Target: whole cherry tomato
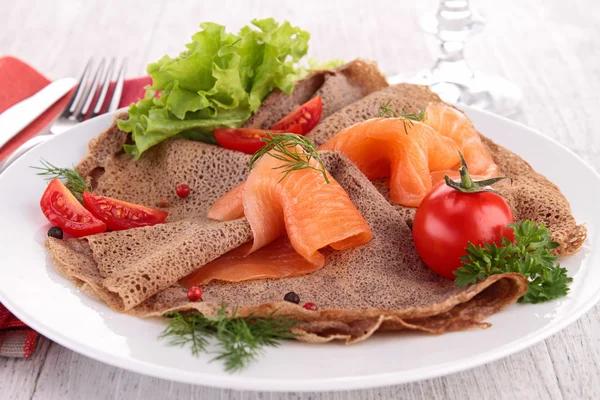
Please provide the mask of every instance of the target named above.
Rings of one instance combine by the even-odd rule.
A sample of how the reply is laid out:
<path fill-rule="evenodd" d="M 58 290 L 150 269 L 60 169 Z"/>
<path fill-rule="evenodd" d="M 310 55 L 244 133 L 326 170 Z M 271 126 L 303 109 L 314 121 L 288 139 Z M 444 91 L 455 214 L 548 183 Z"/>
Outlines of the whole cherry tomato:
<path fill-rule="evenodd" d="M 412 229 L 415 246 L 424 263 L 437 273 L 450 279 L 456 278 L 452 272 L 462 266 L 460 257 L 467 254 L 465 249 L 470 241 L 476 246 L 485 243 L 500 243 L 503 237 L 514 240 L 514 231 L 506 226 L 514 220 L 511 209 L 503 197 L 496 193 L 489 185 L 504 177 L 478 182 L 471 181 L 467 167 L 463 160 L 460 183 L 452 181 L 448 178 L 434 187 L 424 198 L 416 213 Z"/>

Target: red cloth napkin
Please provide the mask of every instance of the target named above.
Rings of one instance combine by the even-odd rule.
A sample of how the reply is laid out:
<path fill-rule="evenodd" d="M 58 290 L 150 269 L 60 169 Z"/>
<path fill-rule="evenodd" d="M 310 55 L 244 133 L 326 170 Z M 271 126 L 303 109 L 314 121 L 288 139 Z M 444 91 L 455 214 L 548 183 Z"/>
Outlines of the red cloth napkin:
<path fill-rule="evenodd" d="M 31 96 L 52 82 L 27 64 L 13 57 L 0 57 L 0 114 L 17 103 Z M 35 349 L 39 334 L 28 327 L 8 311 L 4 306 L 0 303 L 0 356 L 15 357 L 29 357 Z M 74 90 L 62 98 L 2 147 L 0 149 L 0 161 L 9 155 L 23 143 L 37 134 L 53 121 L 66 106 Z M 150 76 L 126 80 L 124 84 L 120 107 L 127 106 L 145 95 L 144 87 L 152 82 Z"/>

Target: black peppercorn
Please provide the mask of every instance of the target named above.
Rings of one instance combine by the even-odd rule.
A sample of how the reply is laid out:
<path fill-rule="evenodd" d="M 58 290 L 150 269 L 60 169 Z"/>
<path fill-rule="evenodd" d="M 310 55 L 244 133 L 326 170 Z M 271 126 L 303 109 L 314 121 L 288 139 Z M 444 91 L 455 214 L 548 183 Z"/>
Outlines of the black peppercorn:
<path fill-rule="evenodd" d="M 300 300 L 299 296 L 294 292 L 289 292 L 284 296 L 284 300 L 292 303 L 299 304 Z"/>
<path fill-rule="evenodd" d="M 54 226 L 48 230 L 47 236 L 52 237 L 58 239 L 63 239 L 63 232 L 61 228 Z"/>

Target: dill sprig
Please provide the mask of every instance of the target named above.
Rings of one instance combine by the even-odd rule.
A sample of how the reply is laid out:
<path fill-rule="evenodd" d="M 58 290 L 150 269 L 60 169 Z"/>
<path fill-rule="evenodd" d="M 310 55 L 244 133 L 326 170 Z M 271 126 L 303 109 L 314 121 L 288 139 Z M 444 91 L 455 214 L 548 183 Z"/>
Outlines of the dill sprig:
<path fill-rule="evenodd" d="M 236 316 L 237 310 L 233 310 L 230 316 L 227 312 L 227 304 L 223 303 L 216 316 L 212 317 L 207 317 L 197 311 L 187 312 L 172 312 L 164 315 L 170 319 L 167 327 L 160 336 L 160 338 L 170 338 L 169 344 L 179 346 L 190 346 L 193 355 L 198 356 L 202 353 L 208 353 L 209 343 L 208 338 L 216 339 L 219 349 L 211 361 L 218 360 L 223 361 L 226 371 L 235 372 L 245 368 L 261 354 L 265 346 L 277 347 L 282 339 L 290 339 L 296 336 L 291 330 L 299 322 L 288 315 L 276 315 L 274 312 L 265 316 L 252 315 L 245 317 Z"/>
<path fill-rule="evenodd" d="M 378 118 L 396 118 L 400 115 L 396 112 L 395 108 L 390 106 L 391 99 L 386 102 L 385 103 L 381 103 L 378 109 L 376 116 Z"/>
<path fill-rule="evenodd" d="M 326 170 L 317 150 L 312 142 L 303 136 L 295 134 L 271 134 L 267 137 L 260 138 L 266 144 L 254 154 L 251 159 L 248 167 L 252 169 L 257 161 L 266 154 L 276 159 L 285 162 L 281 165 L 274 168 L 280 169 L 283 174 L 280 182 L 292 172 L 304 169 L 312 169 L 321 172 L 326 182 L 329 183 Z M 310 164 L 313 159 L 318 163 L 318 168 Z M 300 147 L 301 151 L 297 148 Z"/>
<path fill-rule="evenodd" d="M 528 303 L 537 303 L 547 301 L 564 296 L 568 293 L 570 284 L 573 279 L 567 276 L 567 270 L 556 263 L 557 257 L 550 252 L 559 244 L 550 240 L 550 232 L 543 223 L 539 225 L 529 219 L 518 223 L 512 223 L 508 226 L 513 229 L 515 238 L 514 242 L 504 238 L 501 245 L 487 243 L 482 246 L 475 246 L 469 242 L 466 255 L 460 258 L 463 260 L 461 267 L 454 271 L 456 285 L 461 287 L 481 281 L 493 274 L 509 272 L 516 272 L 525 276 L 529 281 L 527 293 L 518 301 Z"/>
<path fill-rule="evenodd" d="M 65 181 L 65 185 L 74 196 L 81 202 L 83 201 L 82 195 L 84 191 L 91 191 L 83 177 L 74 167 L 70 169 L 68 168 L 59 168 L 43 159 L 40 160 L 42 167 L 30 167 L 42 171 L 36 174 L 45 177 L 45 179 L 50 180 L 57 178 Z"/>
<path fill-rule="evenodd" d="M 425 109 L 421 109 L 416 113 L 412 113 L 408 112 L 405 106 L 399 114 L 394 107 L 390 106 L 391 100 L 386 101 L 388 102 L 381 103 L 376 116 L 378 118 L 402 118 L 404 127 L 405 133 L 408 134 L 408 128 L 413 126 L 413 121 L 425 121 L 427 117 Z"/>

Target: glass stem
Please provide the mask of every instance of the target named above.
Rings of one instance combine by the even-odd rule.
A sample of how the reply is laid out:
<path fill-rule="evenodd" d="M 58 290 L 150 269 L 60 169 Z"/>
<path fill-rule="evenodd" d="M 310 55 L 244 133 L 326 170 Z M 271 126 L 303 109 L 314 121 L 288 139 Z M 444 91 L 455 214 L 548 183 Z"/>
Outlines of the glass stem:
<path fill-rule="evenodd" d="M 463 82 L 473 78 L 473 71 L 465 60 L 464 51 L 466 41 L 472 34 L 481 30 L 483 26 L 483 20 L 471 12 L 469 0 L 440 0 L 439 7 L 433 20 L 423 21 L 423 27 L 426 31 L 435 35 L 438 40 L 440 53 L 432 71 L 437 80 L 451 82 Z"/>
<path fill-rule="evenodd" d="M 432 68 L 421 72 L 409 82 L 417 84 L 426 85 L 444 101 L 451 104 L 465 105 L 486 109 L 505 116 L 513 116 L 521 110 L 522 93 L 518 87 L 505 79 L 478 72 L 474 73 L 465 59 L 464 49 L 468 38 L 473 34 L 482 30 L 485 21 L 471 9 L 469 0 L 439 0 L 437 13 L 425 16 L 420 22 L 424 30 L 435 37 L 439 46 L 439 53 L 436 61 Z M 404 81 L 404 77 L 399 75 L 390 79 L 390 83 L 398 83 Z"/>

